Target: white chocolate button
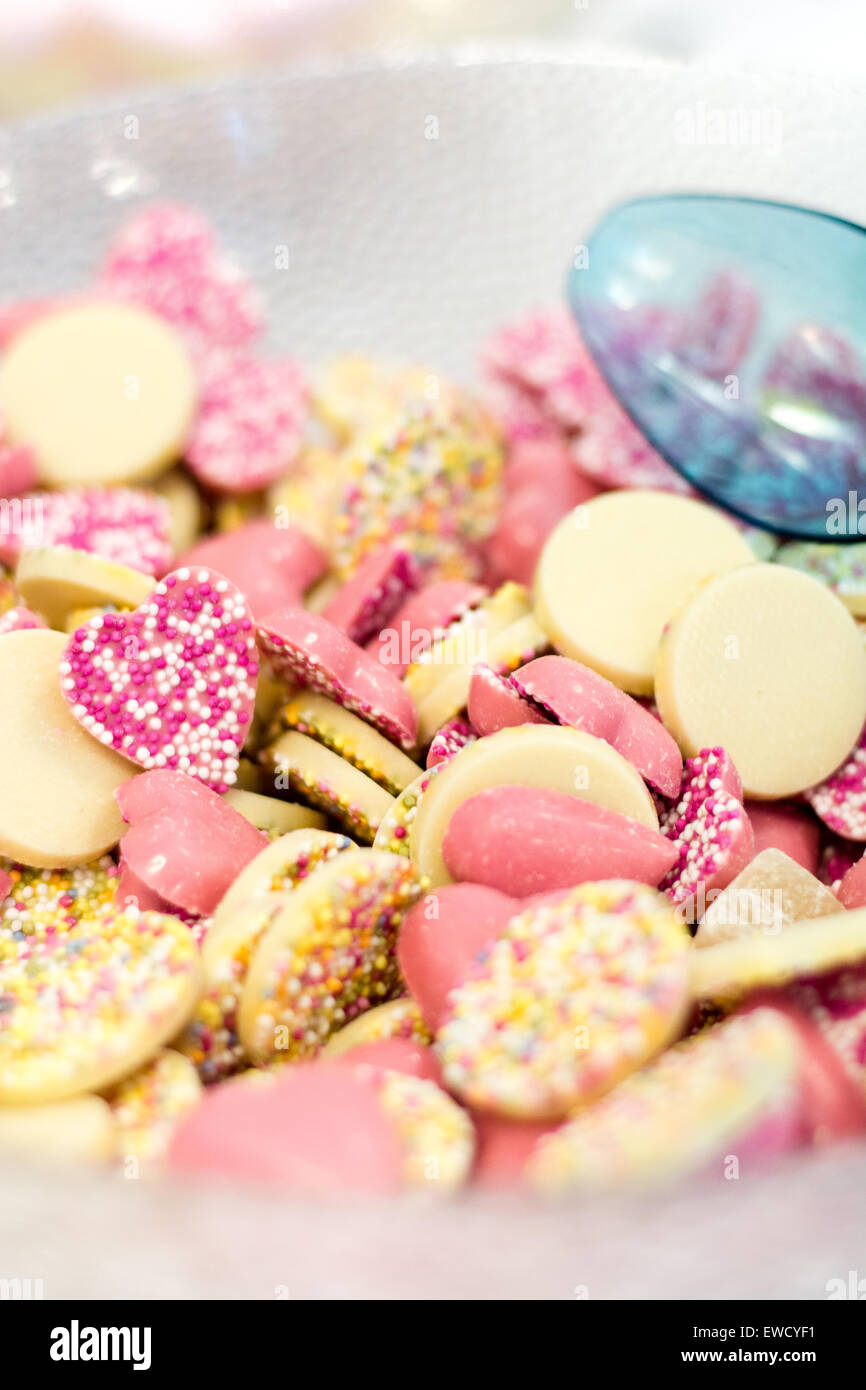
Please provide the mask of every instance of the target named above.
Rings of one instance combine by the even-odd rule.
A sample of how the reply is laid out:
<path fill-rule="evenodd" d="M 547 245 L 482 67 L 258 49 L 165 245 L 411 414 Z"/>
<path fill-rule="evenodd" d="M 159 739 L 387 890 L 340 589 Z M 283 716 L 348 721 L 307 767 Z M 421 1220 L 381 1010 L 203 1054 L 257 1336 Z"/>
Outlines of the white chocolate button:
<path fill-rule="evenodd" d="M 380 822 L 392 805 L 394 798 L 371 778 L 335 753 L 303 734 L 292 731 L 278 738 L 267 750 L 268 763 L 273 768 L 275 779 L 280 779 L 279 789 L 292 791 L 339 822 L 351 836 L 367 843 L 372 842 Z"/>
<path fill-rule="evenodd" d="M 308 689 L 301 689 L 292 695 L 282 708 L 281 718 L 285 725 L 311 737 L 351 763 L 394 796 L 421 774 L 422 769 L 382 734 L 351 711 L 332 700 Z"/>
<path fill-rule="evenodd" d="M 169 538 L 175 554 L 181 555 L 193 546 L 203 528 L 204 510 L 199 492 L 187 474 L 182 469 L 178 468 L 170 471 L 153 484 L 153 490 L 167 501 L 170 511 Z"/>
<path fill-rule="evenodd" d="M 521 585 L 508 581 L 476 608 L 471 609 L 446 629 L 440 637 L 429 646 L 409 668 L 404 678 L 404 685 L 419 707 L 458 667 L 473 666 L 479 662 L 488 662 L 487 644 L 513 624 L 531 613 L 531 602 L 527 590 Z"/>
<path fill-rule="evenodd" d="M 0 1154 L 8 1154 L 26 1162 L 47 1163 L 73 1163 L 111 1160 L 114 1156 L 116 1143 L 116 1125 L 111 1109 L 105 1100 L 97 1096 L 89 1095 L 42 1105 L 0 1106 Z"/>
<path fill-rule="evenodd" d="M 488 788 L 513 784 L 556 790 L 616 811 L 654 830 L 659 825 L 652 799 L 639 773 L 605 741 L 575 729 L 559 726 L 527 725 L 503 730 L 463 748 L 442 769 L 424 793 L 410 828 L 410 855 L 435 888 L 452 882 L 440 853 L 443 837 L 453 814 L 465 800 Z"/>
<path fill-rule="evenodd" d="M 280 836 L 304 828 L 324 828 L 326 821 L 322 814 L 302 805 L 236 788 L 230 788 L 222 798 L 258 829 L 265 832 L 276 831 Z"/>
<path fill-rule="evenodd" d="M 544 546 L 535 577 L 535 610 L 537 619 L 559 652 L 587 664 L 630 694 L 652 694 L 655 653 L 664 626 L 679 602 L 706 576 L 756 561 L 746 539 L 717 511 L 704 504 L 672 494 L 636 490 L 607 493 L 576 509 L 559 523 Z"/>
<path fill-rule="evenodd" d="M 352 846 L 348 837 L 316 829 L 296 829 L 274 840 L 243 868 L 218 905 L 202 947 L 202 956 L 206 966 L 215 941 L 237 913 L 250 903 L 270 900 L 278 894 L 290 891 L 293 883 L 301 878 L 299 864 L 303 863 L 306 871 L 320 862 Z"/>
<path fill-rule="evenodd" d="M 90 303 L 43 316 L 15 338 L 0 367 L 0 405 L 10 442 L 30 446 L 43 479 L 58 486 L 131 482 L 152 477 L 181 455 L 198 400 L 195 374 L 184 343 L 167 323 L 143 309 L 122 304 Z"/>
<path fill-rule="evenodd" d="M 0 854 L 36 867 L 65 867 L 85 863 L 101 855 L 116 844 L 125 827 L 113 793 L 135 773 L 130 763 L 87 733 L 72 715 L 60 689 L 59 664 L 68 639 L 62 634 L 45 629 L 11 632 L 0 639 L 0 749 L 4 794 L 0 802 Z"/>
<path fill-rule="evenodd" d="M 19 560 L 15 580 L 16 585 L 29 606 L 42 614 L 51 627 L 64 629 L 69 614 L 78 609 L 101 608 L 108 606 L 131 609 L 140 606 L 155 587 L 158 581 L 131 568 L 90 553 L 67 547 L 59 546 L 24 551 Z"/>
<path fill-rule="evenodd" d="M 794 794 L 823 779 L 841 763 L 855 743 L 866 718 L 866 659 L 856 625 L 842 603 L 818 582 L 794 569 L 765 564 L 728 572 L 702 584 L 672 619 L 659 647 L 656 670 L 656 699 L 663 720 L 687 755 L 720 744 L 732 758 L 749 796 L 775 799 Z"/>

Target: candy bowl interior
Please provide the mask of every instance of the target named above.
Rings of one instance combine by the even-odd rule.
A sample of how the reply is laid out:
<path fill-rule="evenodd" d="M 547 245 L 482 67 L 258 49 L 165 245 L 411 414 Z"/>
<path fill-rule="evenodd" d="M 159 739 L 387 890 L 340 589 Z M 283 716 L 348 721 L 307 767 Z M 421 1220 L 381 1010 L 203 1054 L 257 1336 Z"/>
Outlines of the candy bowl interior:
<path fill-rule="evenodd" d="M 0 132 L 0 234 L 4 299 L 72 289 L 85 282 L 110 234 L 132 209 L 157 196 L 200 206 L 267 298 L 273 346 L 311 362 L 351 350 L 427 362 L 438 370 L 471 380 L 479 343 L 504 318 L 561 301 L 566 270 L 597 217 L 616 200 L 662 191 L 730 192 L 803 204 L 866 222 L 866 185 L 858 178 L 866 129 L 864 93 L 830 82 L 776 75 L 586 68 L 560 56 L 521 58 L 473 53 L 279 76 L 166 95 L 141 96 Z M 46 1297 L 186 1298 L 421 1297 L 443 1298 L 827 1297 L 828 1283 L 863 1265 L 866 1150 L 854 1146 L 800 1157 L 767 1174 L 691 1184 L 647 1198 L 559 1204 L 474 1193 L 438 1205 L 426 1200 L 309 1202 L 277 1192 L 1 1166 L 0 1275 L 42 1279 Z M 707 123 L 708 111 L 731 119 Z"/>

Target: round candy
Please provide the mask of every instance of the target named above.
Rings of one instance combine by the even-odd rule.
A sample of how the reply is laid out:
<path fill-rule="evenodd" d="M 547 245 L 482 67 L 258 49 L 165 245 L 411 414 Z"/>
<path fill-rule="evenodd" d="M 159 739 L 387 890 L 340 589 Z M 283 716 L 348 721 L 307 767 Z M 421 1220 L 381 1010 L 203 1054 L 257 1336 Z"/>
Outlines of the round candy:
<path fill-rule="evenodd" d="M 128 911 L 81 922 L 63 934 L 21 945 L 16 955 L 4 961 L 0 983 L 0 1104 L 37 1104 L 104 1088 L 138 1068 L 180 1029 L 193 1007 L 201 983 L 198 950 L 188 928 L 169 916 Z"/>
<path fill-rule="evenodd" d="M 441 1079 L 441 1072 L 432 1047 L 406 1038 L 391 1037 L 351 1046 L 341 1054 L 339 1060 L 345 1065 L 356 1066 L 360 1064 L 383 1069 L 434 1082 L 438 1085 Z"/>
<path fill-rule="evenodd" d="M 511 919 L 502 934 L 484 951 L 466 978 L 449 995 L 435 1041 L 445 1084 L 473 1107 L 516 1118 L 556 1119 L 607 1091 L 666 1045 L 681 1028 L 686 1011 L 688 934 L 664 899 L 652 888 L 613 879 L 604 883 L 586 884 L 527 908 Z"/>
<path fill-rule="evenodd" d="M 454 812 L 470 797 L 491 788 L 517 784 L 557 791 L 618 812 L 651 829 L 657 829 L 657 817 L 649 792 L 636 770 L 606 742 L 571 728 L 542 725 L 529 725 L 505 730 L 469 745 L 453 757 L 444 767 L 422 798 L 410 830 L 410 853 L 435 887 L 451 881 L 442 856 L 442 843 Z"/>
<path fill-rule="evenodd" d="M 454 884 L 421 898 L 407 913 L 398 939 L 397 956 L 401 973 L 428 1028 L 434 1033 L 443 1019 L 449 992 L 466 978 L 481 951 L 495 941 L 521 905 L 498 890 L 475 884 Z"/>
<path fill-rule="evenodd" d="M 402 997 L 372 1008 L 332 1035 L 323 1049 L 322 1057 L 333 1058 L 346 1055 L 360 1048 L 366 1049 L 384 1042 L 406 1042 L 427 1048 L 432 1041 L 432 1033 L 424 1022 L 417 1004 L 410 997 Z"/>
<path fill-rule="evenodd" d="M 591 880 L 619 877 L 656 886 L 675 862 L 676 850 L 665 836 L 619 813 L 560 792 L 518 785 L 492 787 L 465 801 L 453 814 L 442 843 L 443 860 L 452 879 L 485 884 L 518 898 L 570 887 Z"/>
<path fill-rule="evenodd" d="M 270 899 L 274 894 L 288 891 L 321 863 L 354 846 L 348 837 L 323 830 L 300 828 L 281 836 L 261 850 L 233 879 L 215 910 L 209 936 L 203 951 L 205 964 L 223 928 L 231 923 L 234 913 L 251 902 Z"/>
<path fill-rule="evenodd" d="M 315 1055 L 332 1033 L 374 1005 L 388 1000 L 400 987 L 394 950 L 396 937 L 405 912 L 424 887 L 415 865 L 399 857 L 358 849 L 338 856 L 296 887 L 259 946 L 245 983 L 239 1015 L 239 1034 L 247 1055 L 256 1064 Z"/>
<path fill-rule="evenodd" d="M 316 740 L 371 778 L 392 795 L 396 795 L 419 776 L 421 768 L 374 728 L 349 710 L 324 696 L 309 690 L 299 690 L 281 710 L 280 719 L 283 725 Z"/>
<path fill-rule="evenodd" d="M 373 842 L 373 848 L 408 857 L 410 856 L 410 831 L 421 799 L 434 777 L 444 765 L 440 763 L 425 770 L 394 799 L 380 821 Z"/>
<path fill-rule="evenodd" d="M 300 367 L 292 360 L 266 361 L 235 353 L 215 356 L 204 364 L 200 404 L 185 448 L 185 460 L 196 478 L 205 486 L 220 491 L 247 493 L 269 485 L 291 466 L 299 451 L 307 415 L 307 385 Z"/>
<path fill-rule="evenodd" d="M 23 606 L 15 606 L 5 611 L 0 618 L 0 635 L 13 631 L 43 628 L 45 624 L 40 616 Z"/>
<path fill-rule="evenodd" d="M 580 661 L 632 694 L 649 694 L 653 691 L 655 656 L 663 628 L 678 603 L 706 576 L 755 562 L 751 548 L 736 528 L 713 507 L 665 492 L 627 491 L 605 494 L 576 509 L 560 522 L 544 546 L 535 579 L 535 614 L 554 646 L 563 654 Z"/>
<path fill-rule="evenodd" d="M 163 1049 L 150 1061 L 110 1091 L 107 1098 L 116 1124 L 116 1151 L 119 1158 L 125 1161 L 132 1157 L 149 1162 L 161 1159 L 167 1151 L 173 1131 L 179 1122 L 196 1107 L 201 1098 L 201 1086 L 194 1065 L 178 1052 L 170 1049 Z"/>
<path fill-rule="evenodd" d="M 6 861 L 3 869 L 9 884 L 0 906 L 0 959 L 15 953 L 15 943 L 44 938 L 64 932 L 86 920 L 93 920 L 113 910 L 117 894 L 119 871 L 112 858 L 106 855 L 89 863 L 70 868 L 35 868 Z"/>
<path fill-rule="evenodd" d="M 414 656 L 404 679 L 405 688 L 419 706 L 434 694 L 439 684 L 447 681 L 454 669 L 471 671 L 478 662 L 487 662 L 488 644 L 530 614 L 531 606 L 528 591 L 519 584 L 505 583 L 492 595 L 467 611 L 440 633 L 432 632 L 420 653 Z"/>
<path fill-rule="evenodd" d="M 804 1137 L 798 1091 L 799 1042 L 795 1026 L 775 1011 L 763 1009 L 728 1020 L 685 1041 L 619 1085 L 617 1089 L 540 1141 L 526 1166 L 530 1185 L 547 1193 L 571 1191 L 597 1192 L 625 1187 L 671 1184 L 715 1164 L 721 1177 L 726 1156 L 736 1155 L 744 1175 L 769 1155 L 800 1144 Z"/>
<path fill-rule="evenodd" d="M 57 486 L 131 482 L 153 476 L 181 454 L 195 411 L 197 389 L 192 364 L 183 342 L 168 325 L 144 309 L 122 304 L 90 303 L 44 315 L 17 336 L 0 364 L 0 401 L 10 442 L 28 445 L 34 452 L 41 477 Z"/>
<path fill-rule="evenodd" d="M 468 1176 L 474 1152 L 472 1123 L 462 1110 L 432 1082 L 375 1067 L 323 1062 L 295 1066 L 274 1077 L 239 1078 L 212 1090 L 174 1135 L 169 1156 L 170 1165 L 177 1170 L 276 1183 L 324 1194 L 348 1191 L 390 1193 L 417 1187 L 447 1193 L 460 1186 Z"/>
<path fill-rule="evenodd" d="M 446 630 L 480 604 L 488 592 L 483 586 L 458 580 L 445 580 L 427 586 L 409 596 L 392 616 L 387 627 L 367 644 L 366 650 L 401 679 L 411 664 L 419 660 L 421 654 L 444 635 Z"/>
<path fill-rule="evenodd" d="M 154 587 L 153 579 L 137 570 L 91 553 L 62 546 L 28 550 L 21 555 L 16 572 L 16 584 L 29 605 L 44 616 L 50 625 L 62 629 L 68 614 L 75 609 L 113 607 L 132 608 L 144 602 Z"/>
<path fill-rule="evenodd" d="M 117 842 L 124 827 L 113 794 L 131 775 L 130 763 L 88 735 L 74 719 L 62 696 L 58 673 L 66 642 L 64 635 L 43 629 L 8 633 L 0 642 L 0 753 L 8 795 L 0 810 L 0 852 L 17 861 L 39 867 L 66 867 L 94 860 Z"/>
<path fill-rule="evenodd" d="M 253 712 L 258 664 L 252 616 L 241 593 L 217 571 L 181 568 L 166 577 L 133 614 L 108 614 L 90 621 L 69 639 L 61 666 L 61 687 L 74 716 L 93 737 L 146 769 L 177 769 L 222 792 L 235 780 L 240 750 L 246 738 Z"/>
<path fill-rule="evenodd" d="M 88 1095 L 49 1104 L 0 1106 L 0 1153 L 27 1163 L 56 1163 L 109 1162 L 116 1154 L 116 1125 L 110 1108 L 105 1100 L 97 1096 Z"/>
<path fill-rule="evenodd" d="M 823 974 L 866 959 L 866 908 L 790 923 L 778 934 L 757 933 L 693 951 L 690 958 L 690 986 L 695 1000 L 712 1000 L 726 1006 L 759 988 L 785 986 L 801 976 Z"/>
<path fill-rule="evenodd" d="M 347 707 L 378 728 L 389 738 L 407 750 L 413 748 L 417 730 L 417 714 L 411 697 L 395 677 L 324 618 L 296 606 L 283 608 L 261 620 L 258 626 L 259 644 L 276 671 Z"/>
<path fill-rule="evenodd" d="M 687 755 L 720 743 L 734 761 L 747 795 L 775 799 L 798 792 L 828 776 L 852 750 L 866 718 L 866 655 L 852 618 L 838 600 L 812 578 L 781 566 L 756 564 L 719 575 L 702 585 L 669 623 L 659 648 L 656 666 L 656 696 L 662 719 Z"/>
<path fill-rule="evenodd" d="M 173 551 L 169 541 L 170 509 L 167 500 L 155 494 L 138 488 L 111 488 L 69 489 L 61 492 L 34 494 L 20 499 L 27 521 L 19 535 L 3 536 L 2 555 L 5 562 L 12 563 L 23 548 L 44 548 L 62 546 L 94 554 L 147 575 L 158 575 L 169 569 Z"/>
<path fill-rule="evenodd" d="M 373 841 L 380 825 L 393 803 L 393 797 L 381 786 L 346 760 L 306 735 L 293 731 L 281 736 L 263 754 L 273 771 L 277 790 L 288 790 L 336 820 L 350 833 L 365 844 Z"/>
<path fill-rule="evenodd" d="M 488 735 L 507 727 L 516 727 L 526 723 L 545 723 L 550 721 L 526 699 L 522 697 L 518 691 L 514 675 L 502 676 L 485 663 L 477 663 L 473 670 L 467 705 L 470 724 L 480 736 Z"/>
<path fill-rule="evenodd" d="M 303 805 L 233 787 L 224 793 L 223 800 L 242 815 L 249 823 L 270 836 L 282 836 L 292 831 L 305 828 L 324 828 L 325 822 L 321 814 Z"/>
<path fill-rule="evenodd" d="M 339 588 L 321 613 L 326 619 L 346 632 L 350 639 L 360 645 L 376 640 L 381 630 L 386 627 L 416 586 L 417 570 L 409 552 L 394 546 L 385 546 L 371 553 L 360 565 L 353 576 Z"/>

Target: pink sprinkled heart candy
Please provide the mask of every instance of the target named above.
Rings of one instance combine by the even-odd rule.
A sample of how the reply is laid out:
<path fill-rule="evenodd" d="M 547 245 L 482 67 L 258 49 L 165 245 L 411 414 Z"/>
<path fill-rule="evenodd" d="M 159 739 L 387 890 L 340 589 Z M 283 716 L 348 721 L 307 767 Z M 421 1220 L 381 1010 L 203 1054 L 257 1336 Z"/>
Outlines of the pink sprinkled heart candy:
<path fill-rule="evenodd" d="M 356 644 L 341 630 L 321 616 L 297 606 L 289 606 L 267 616 L 258 623 L 258 638 L 261 649 L 277 670 L 344 706 L 378 728 L 389 738 L 408 750 L 414 746 L 417 732 L 417 712 L 412 698 L 393 674 Z"/>
<path fill-rule="evenodd" d="M 705 893 L 724 888 L 750 861 L 754 853 L 754 836 L 749 818 L 742 803 L 742 786 L 734 765 L 722 748 L 704 749 L 686 762 L 679 799 L 661 819 L 660 829 L 677 846 L 678 860 L 658 886 L 677 904 L 686 903 L 699 889 Z"/>
<path fill-rule="evenodd" d="M 258 665 L 252 616 L 242 593 L 216 570 L 181 568 L 166 577 L 139 608 L 130 613 L 106 613 L 87 622 L 70 637 L 60 666 L 61 688 L 74 716 L 90 734 L 143 768 L 174 768 L 221 792 L 235 781 L 239 758 L 253 712 Z"/>

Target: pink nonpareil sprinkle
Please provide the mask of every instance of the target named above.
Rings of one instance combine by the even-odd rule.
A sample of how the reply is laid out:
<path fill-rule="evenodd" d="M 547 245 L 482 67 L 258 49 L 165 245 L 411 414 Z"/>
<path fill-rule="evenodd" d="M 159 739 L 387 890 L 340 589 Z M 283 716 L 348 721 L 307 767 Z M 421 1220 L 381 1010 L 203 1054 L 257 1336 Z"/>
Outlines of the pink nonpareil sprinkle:
<path fill-rule="evenodd" d="M 249 492 L 266 486 L 282 475 L 295 460 L 302 441 L 308 413 L 308 386 L 301 368 L 291 360 L 259 360 L 245 355 L 217 355 L 202 366 L 202 391 L 197 415 L 186 448 L 186 461 L 200 482 L 220 491 Z"/>
<path fill-rule="evenodd" d="M 860 842 L 866 841 L 866 726 L 864 726 L 856 745 L 844 763 L 824 781 L 804 792 L 804 796 L 820 819 L 832 830 L 843 837 Z"/>
<path fill-rule="evenodd" d="M 457 718 L 446 723 L 434 736 L 427 755 L 426 764 L 427 770 L 448 761 L 465 747 L 476 741 L 478 736 L 467 721 Z"/>
<path fill-rule="evenodd" d="M 722 748 L 705 749 L 686 762 L 679 797 L 660 820 L 660 829 L 678 848 L 678 860 L 659 885 L 677 905 L 687 903 L 700 889 L 705 893 L 723 888 L 750 862 L 754 849 L 754 837 L 749 819 L 742 802 L 742 787 L 734 765 Z"/>

